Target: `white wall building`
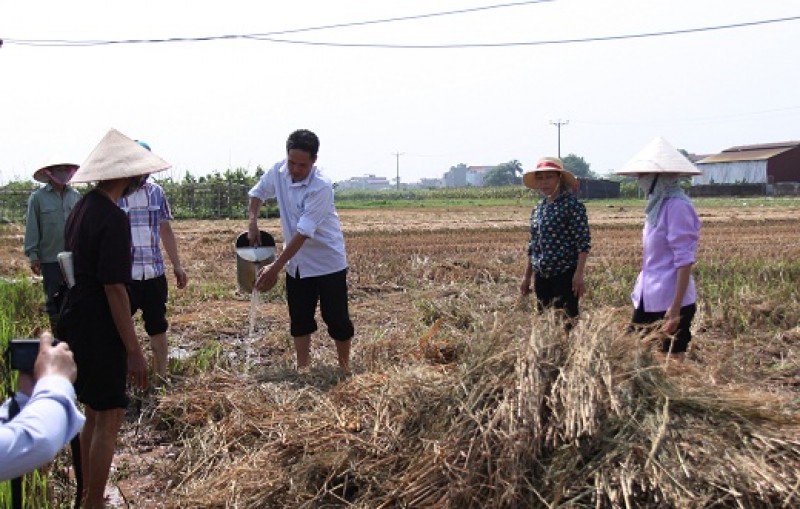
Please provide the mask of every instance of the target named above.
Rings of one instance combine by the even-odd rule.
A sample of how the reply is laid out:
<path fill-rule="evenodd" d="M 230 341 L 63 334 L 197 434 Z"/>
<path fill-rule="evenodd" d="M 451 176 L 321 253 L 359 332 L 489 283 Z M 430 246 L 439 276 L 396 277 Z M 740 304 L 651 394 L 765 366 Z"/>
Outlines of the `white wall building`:
<path fill-rule="evenodd" d="M 479 187 L 485 185 L 483 184 L 484 176 L 496 166 L 468 166 L 466 176 L 467 185 L 475 187 Z"/>
<path fill-rule="evenodd" d="M 347 180 L 338 182 L 338 188 L 343 190 L 346 189 L 381 190 L 392 189 L 393 187 L 391 182 L 385 177 L 379 177 L 371 174 L 359 177 L 352 177 Z"/>
<path fill-rule="evenodd" d="M 704 174 L 693 177 L 693 185 L 718 184 L 773 184 L 783 182 L 800 182 L 800 142 L 796 141 L 732 147 L 714 155 L 708 156 L 695 163 Z"/>

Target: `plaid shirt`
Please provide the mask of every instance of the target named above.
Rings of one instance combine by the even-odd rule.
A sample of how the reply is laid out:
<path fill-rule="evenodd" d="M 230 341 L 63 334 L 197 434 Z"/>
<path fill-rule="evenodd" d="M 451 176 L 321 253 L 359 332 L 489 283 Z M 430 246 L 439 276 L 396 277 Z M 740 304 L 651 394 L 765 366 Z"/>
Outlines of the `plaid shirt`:
<path fill-rule="evenodd" d="M 165 271 L 164 262 L 160 247 L 160 223 L 173 220 L 172 213 L 162 187 L 154 183 L 146 182 L 143 187 L 129 196 L 118 201 L 120 208 L 125 211 L 129 219 L 131 230 L 132 254 L 132 280 L 138 280 L 151 279 L 163 275 Z"/>

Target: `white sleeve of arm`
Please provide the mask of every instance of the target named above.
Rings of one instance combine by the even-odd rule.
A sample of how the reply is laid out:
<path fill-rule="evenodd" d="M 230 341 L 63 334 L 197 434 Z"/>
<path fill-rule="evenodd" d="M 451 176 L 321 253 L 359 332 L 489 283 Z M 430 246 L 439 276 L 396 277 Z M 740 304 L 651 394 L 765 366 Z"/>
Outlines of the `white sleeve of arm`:
<path fill-rule="evenodd" d="M 256 198 L 262 201 L 276 197 L 275 179 L 277 178 L 283 165 L 283 162 L 279 162 L 274 165 L 265 174 L 261 176 L 257 183 L 252 187 L 248 193 L 249 197 Z"/>
<path fill-rule="evenodd" d="M 85 417 L 77 408 L 74 401 L 74 390 L 71 383 L 65 378 L 57 376 L 47 376 L 38 381 L 30 400 L 13 420 L 0 426 L 0 481 L 15 478 L 40 466 L 52 459 L 81 429 L 85 421 Z"/>

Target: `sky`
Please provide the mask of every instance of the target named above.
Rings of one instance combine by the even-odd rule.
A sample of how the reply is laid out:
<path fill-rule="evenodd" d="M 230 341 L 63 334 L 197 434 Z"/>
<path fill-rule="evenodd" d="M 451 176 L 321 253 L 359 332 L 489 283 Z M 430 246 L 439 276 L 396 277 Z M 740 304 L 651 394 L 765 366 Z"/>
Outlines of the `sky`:
<path fill-rule="evenodd" d="M 318 166 L 334 181 L 372 174 L 407 183 L 440 176 L 457 163 L 486 167 L 518 159 L 528 169 L 542 156 L 577 154 L 601 175 L 620 167 L 657 135 L 692 153 L 709 154 L 737 145 L 800 140 L 800 66 L 796 65 L 800 41 L 800 19 L 734 28 L 645 37 L 615 38 L 800 17 L 800 1 L 791 0 L 547 0 L 502 3 L 498 0 L 294 0 L 290 2 L 244 1 L 26 1 L 0 0 L 0 179 L 0 183 L 28 178 L 53 155 L 81 164 L 110 127 L 146 142 L 174 167 L 164 174 L 176 180 L 236 168 L 268 167 L 284 157 L 286 137 L 297 128 L 312 129 L 321 139 Z M 106 41 L 192 38 L 269 33 L 269 39 L 236 38 L 180 42 L 85 45 L 32 45 L 30 41 Z"/>

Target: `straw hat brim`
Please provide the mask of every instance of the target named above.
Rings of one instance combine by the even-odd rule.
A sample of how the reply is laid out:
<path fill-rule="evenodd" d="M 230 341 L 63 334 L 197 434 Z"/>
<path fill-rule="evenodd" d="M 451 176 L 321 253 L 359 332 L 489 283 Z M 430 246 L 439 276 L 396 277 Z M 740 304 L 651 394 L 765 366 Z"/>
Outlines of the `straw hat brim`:
<path fill-rule="evenodd" d="M 567 185 L 572 191 L 578 188 L 578 179 L 569 171 L 561 169 L 562 170 L 547 168 L 549 169 L 534 169 L 523 174 L 523 182 L 526 187 L 535 190 L 539 190 L 539 187 L 535 178 L 535 174 L 539 173 L 556 171 L 561 173 L 562 179 L 566 180 Z"/>
<path fill-rule="evenodd" d="M 112 128 L 94 149 L 72 178 L 72 182 L 91 182 L 138 176 L 155 173 L 169 169 L 171 165 L 130 138 Z"/>
<path fill-rule="evenodd" d="M 79 164 L 64 162 L 49 162 L 37 170 L 36 170 L 33 176 L 34 180 L 43 183 L 50 183 L 50 179 L 46 172 L 46 170 L 58 168 L 65 168 L 70 170 L 74 172 L 79 168 Z"/>

